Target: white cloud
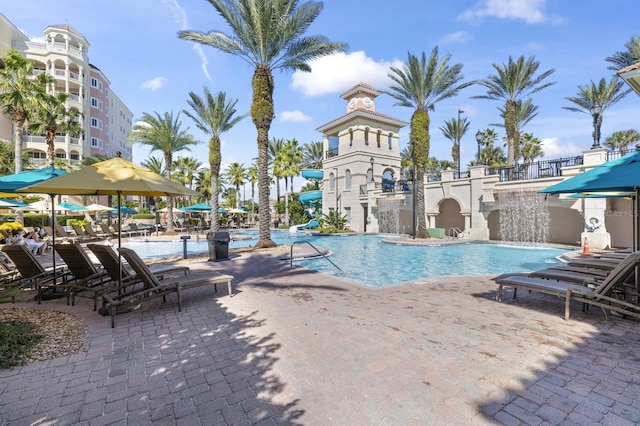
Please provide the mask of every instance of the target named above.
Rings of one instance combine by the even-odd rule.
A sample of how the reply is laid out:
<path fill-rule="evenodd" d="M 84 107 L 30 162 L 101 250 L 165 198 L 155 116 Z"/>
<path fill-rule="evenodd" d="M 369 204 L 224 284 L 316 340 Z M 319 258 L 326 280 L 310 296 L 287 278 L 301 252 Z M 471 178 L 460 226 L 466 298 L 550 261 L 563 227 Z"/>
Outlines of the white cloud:
<path fill-rule="evenodd" d="M 563 158 L 575 156 L 582 154 L 584 150 L 584 146 L 580 146 L 572 143 L 566 144 L 562 144 L 559 138 L 553 137 L 555 138 L 545 138 L 541 140 L 541 143 L 544 155 L 543 159 Z"/>
<path fill-rule="evenodd" d="M 458 31 L 453 33 L 448 34 L 441 38 L 438 44 L 441 45 L 455 44 L 459 44 L 464 43 L 470 39 L 469 34 L 464 31 Z"/>
<path fill-rule="evenodd" d="M 547 22 L 559 23 L 563 21 L 561 18 L 548 16 L 545 12 L 546 0 L 480 0 L 473 9 L 468 9 L 458 16 L 458 20 L 469 21 L 473 21 L 485 17 L 496 17 L 502 19 L 520 19 L 531 24 Z"/>
<path fill-rule="evenodd" d="M 141 86 L 142 89 L 148 89 L 152 91 L 155 91 L 162 88 L 166 85 L 168 80 L 164 77 L 157 77 L 150 80 L 145 81 Z"/>
<path fill-rule="evenodd" d="M 364 82 L 378 88 L 387 87 L 390 81 L 388 75 L 390 67 L 402 67 L 402 62 L 398 60 L 391 62 L 384 61 L 377 62 L 370 58 L 362 50 L 348 54 L 339 53 L 314 60 L 310 62 L 311 72 L 294 72 L 290 86 L 308 96 L 315 96 L 344 91 L 360 82 Z"/>
<path fill-rule="evenodd" d="M 292 111 L 284 111 L 281 113 L 279 118 L 280 122 L 292 122 L 297 123 L 308 122 L 312 120 L 309 116 L 306 115 L 302 112 L 298 110 L 294 110 Z"/>

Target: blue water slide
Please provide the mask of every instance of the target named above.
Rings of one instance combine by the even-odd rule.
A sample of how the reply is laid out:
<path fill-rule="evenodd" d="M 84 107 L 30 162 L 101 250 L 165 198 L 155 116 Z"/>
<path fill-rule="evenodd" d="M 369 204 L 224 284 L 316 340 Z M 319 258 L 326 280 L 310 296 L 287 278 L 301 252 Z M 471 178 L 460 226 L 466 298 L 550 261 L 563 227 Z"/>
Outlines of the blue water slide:
<path fill-rule="evenodd" d="M 322 180 L 323 178 L 323 170 L 311 169 L 304 169 L 302 170 L 301 171 L 301 176 L 306 179 L 311 180 Z"/>
<path fill-rule="evenodd" d="M 304 192 L 299 194 L 299 200 L 303 205 L 308 206 L 314 205 L 322 201 L 322 193 L 321 189 L 316 191 L 312 191 Z"/>

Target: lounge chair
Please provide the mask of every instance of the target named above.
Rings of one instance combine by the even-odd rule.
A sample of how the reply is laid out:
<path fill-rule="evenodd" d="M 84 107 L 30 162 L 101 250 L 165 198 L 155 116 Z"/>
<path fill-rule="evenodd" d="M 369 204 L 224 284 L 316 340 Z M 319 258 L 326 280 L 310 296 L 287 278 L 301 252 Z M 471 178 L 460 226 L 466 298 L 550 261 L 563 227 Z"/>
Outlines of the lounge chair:
<path fill-rule="evenodd" d="M 609 259 L 601 259 L 594 258 L 590 259 L 578 259 L 570 260 L 566 265 L 572 266 L 576 266 L 596 268 L 600 269 L 611 270 L 615 268 L 619 264 L 621 260 Z"/>
<path fill-rule="evenodd" d="M 102 232 L 100 233 L 96 233 L 90 223 L 86 223 L 82 226 L 85 232 L 91 239 L 98 240 L 104 239 L 107 235 L 106 234 Z"/>
<path fill-rule="evenodd" d="M 83 237 L 79 236 L 74 236 L 68 233 L 61 225 L 57 224 L 55 226 L 55 230 L 56 236 L 67 240 L 72 242 L 79 241 L 83 241 L 84 239 Z"/>
<path fill-rule="evenodd" d="M 68 281 L 68 272 L 66 267 L 47 268 L 43 267 L 26 245 L 2 245 L 2 251 L 13 264 L 20 274 L 15 283 L 22 286 L 29 285 L 36 288 L 37 294 L 36 298 L 39 305 L 44 296 L 44 291 L 50 289 L 55 292 L 58 289 L 62 289 L 67 297 L 67 302 L 69 302 L 69 294 L 68 289 L 71 285 Z"/>
<path fill-rule="evenodd" d="M 55 252 L 62 258 L 70 272 L 70 276 L 69 280 L 71 284 L 70 289 L 71 305 L 75 306 L 75 299 L 77 295 L 86 292 L 91 293 L 94 301 L 94 311 L 97 311 L 97 303 L 98 299 L 104 291 L 108 290 L 107 285 L 113 286 L 113 280 L 106 270 L 98 267 L 93 263 L 79 243 L 71 244 L 56 244 L 54 248 Z"/>
<path fill-rule="evenodd" d="M 616 266 L 602 281 L 593 280 L 584 282 L 583 285 L 575 283 L 532 277 L 520 274 L 510 275 L 502 275 L 493 279 L 499 286 L 496 297 L 497 301 L 502 302 L 503 288 L 506 286 L 514 288 L 514 299 L 518 288 L 522 288 L 532 291 L 555 295 L 565 299 L 565 320 L 570 318 L 570 305 L 572 300 L 583 302 L 583 308 L 587 305 L 592 305 L 600 307 L 604 310 L 608 310 L 640 318 L 640 305 L 616 298 L 615 295 L 624 296 L 622 285 L 631 277 L 638 273 L 640 266 L 640 253 L 635 253 L 630 255 Z"/>
<path fill-rule="evenodd" d="M 207 272 L 206 274 L 202 274 L 188 278 L 177 280 L 182 289 L 214 284 L 214 292 L 217 292 L 217 284 L 226 284 L 230 298 L 232 295 L 232 283 L 233 276 L 214 272 Z M 158 279 L 134 250 L 126 248 L 119 248 L 119 251 L 128 263 L 134 270 L 139 277 L 149 286 L 153 283 L 159 284 Z"/>
<path fill-rule="evenodd" d="M 134 235 L 138 235 L 147 236 L 148 234 L 148 230 L 146 229 L 139 229 L 136 223 L 130 223 L 129 226 L 129 232 L 131 232 L 133 236 Z"/>
<path fill-rule="evenodd" d="M 102 233 L 107 237 L 114 237 L 115 235 L 113 231 L 111 230 L 109 225 L 105 223 L 99 225 L 102 230 Z"/>
<path fill-rule="evenodd" d="M 86 246 L 94 255 L 115 282 L 123 282 L 128 283 L 132 281 L 140 282 L 140 279 L 136 277 L 136 273 L 129 265 L 121 263 L 118 257 L 118 253 L 113 250 L 110 246 L 96 243 L 91 243 Z M 160 265 L 151 267 L 150 268 L 153 274 L 159 279 L 163 279 L 165 274 L 183 273 L 185 275 L 190 274 L 190 267 L 182 265 L 170 266 Z M 120 270 L 122 272 L 119 279 Z"/>
<path fill-rule="evenodd" d="M 87 232 L 83 226 L 76 224 L 72 224 L 71 226 L 73 229 L 77 237 L 84 241 L 89 241 L 96 238 L 97 237 L 93 236 Z"/>

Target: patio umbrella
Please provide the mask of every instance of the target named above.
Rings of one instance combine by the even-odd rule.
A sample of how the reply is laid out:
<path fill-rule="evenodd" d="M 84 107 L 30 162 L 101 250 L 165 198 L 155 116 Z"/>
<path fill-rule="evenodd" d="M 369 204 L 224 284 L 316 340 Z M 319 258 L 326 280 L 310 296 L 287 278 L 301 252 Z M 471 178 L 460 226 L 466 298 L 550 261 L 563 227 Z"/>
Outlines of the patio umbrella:
<path fill-rule="evenodd" d="M 23 209 L 32 210 L 32 209 L 28 204 L 20 202 L 15 200 L 11 200 L 4 198 L 0 198 L 0 207 L 3 208 L 12 208 Z"/>
<path fill-rule="evenodd" d="M 209 205 L 205 203 L 198 203 L 184 208 L 184 211 L 189 212 L 194 212 L 211 211 L 212 207 Z"/>
<path fill-rule="evenodd" d="M 115 213 L 117 210 L 116 208 L 102 205 L 94 203 L 89 205 L 85 207 L 86 210 L 92 212 L 106 212 L 111 211 Z"/>
<path fill-rule="evenodd" d="M 247 214 L 248 212 L 244 210 L 236 208 L 233 208 L 227 211 L 229 212 L 227 213 L 232 214 Z"/>
<path fill-rule="evenodd" d="M 618 195 L 622 197 L 634 196 L 634 209 L 637 213 L 640 196 L 640 149 L 636 148 L 636 150 L 624 156 L 612 161 L 606 162 L 590 170 L 539 191 L 541 193 L 549 194 L 576 193 L 586 197 L 598 197 L 605 198 Z M 633 223 L 633 251 L 639 246 L 640 238 L 640 219 L 636 213 Z"/>
<path fill-rule="evenodd" d="M 121 213 L 124 214 L 134 214 L 138 213 L 138 211 L 132 208 L 125 206 L 121 206 Z M 115 208 L 114 210 L 116 210 Z"/>
<path fill-rule="evenodd" d="M 85 207 L 80 205 L 65 201 L 58 204 L 57 207 L 63 209 L 70 211 L 85 211 L 89 210 Z"/>
<path fill-rule="evenodd" d="M 7 193 L 15 193 L 17 189 L 51 179 L 68 173 L 62 170 L 51 167 L 47 168 L 28 170 L 13 174 L 0 177 L 0 192 Z"/>
<path fill-rule="evenodd" d="M 118 156 L 105 161 L 96 163 L 65 175 L 22 188 L 17 192 L 32 192 L 52 194 L 87 195 L 116 195 L 118 199 L 118 246 L 121 247 L 121 218 L 122 208 L 121 195 L 163 196 L 198 195 L 198 193 L 147 169 L 122 158 Z"/>

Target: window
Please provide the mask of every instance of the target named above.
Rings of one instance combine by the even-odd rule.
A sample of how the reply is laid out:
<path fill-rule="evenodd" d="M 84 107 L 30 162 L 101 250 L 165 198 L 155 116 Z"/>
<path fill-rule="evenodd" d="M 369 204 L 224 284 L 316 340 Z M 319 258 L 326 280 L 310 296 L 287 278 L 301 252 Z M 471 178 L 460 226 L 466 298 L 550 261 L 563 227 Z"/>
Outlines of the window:
<path fill-rule="evenodd" d="M 379 129 L 376 136 L 377 138 L 377 147 L 380 148 L 381 146 L 381 132 Z"/>
<path fill-rule="evenodd" d="M 66 159 L 66 156 L 64 152 L 56 152 L 55 154 L 55 158 L 64 159 Z"/>
<path fill-rule="evenodd" d="M 336 185 L 335 177 L 334 173 L 331 173 L 330 176 L 330 186 L 329 190 L 331 191 L 335 191 L 335 183 Z"/>
<path fill-rule="evenodd" d="M 369 128 L 365 128 L 364 136 L 365 142 L 365 146 L 368 146 L 369 144 Z"/>
<path fill-rule="evenodd" d="M 96 118 L 91 118 L 91 127 L 100 129 L 101 130 L 103 129 L 103 125 L 102 121 Z"/>
<path fill-rule="evenodd" d="M 91 80 L 91 87 L 96 87 L 97 89 L 98 85 L 98 81 L 97 79 L 92 77 Z"/>
<path fill-rule="evenodd" d="M 98 147 L 99 144 L 98 139 L 99 138 L 92 137 L 91 140 L 91 147 Z"/>
<path fill-rule="evenodd" d="M 102 111 L 103 109 L 103 103 L 100 99 L 92 97 L 91 100 L 91 106 L 92 108 L 96 108 Z"/>
<path fill-rule="evenodd" d="M 388 144 L 389 150 L 392 150 L 392 135 L 393 134 L 389 133 L 388 138 Z"/>
<path fill-rule="evenodd" d="M 351 174 L 350 170 L 346 170 L 345 173 L 345 189 L 350 189 L 351 187 Z"/>
<path fill-rule="evenodd" d="M 351 128 L 349 131 L 349 146 L 352 146 L 353 144 L 354 135 L 353 137 L 353 131 Z"/>
<path fill-rule="evenodd" d="M 368 169 L 367 172 L 367 182 L 373 182 L 373 173 L 372 169 Z"/>

